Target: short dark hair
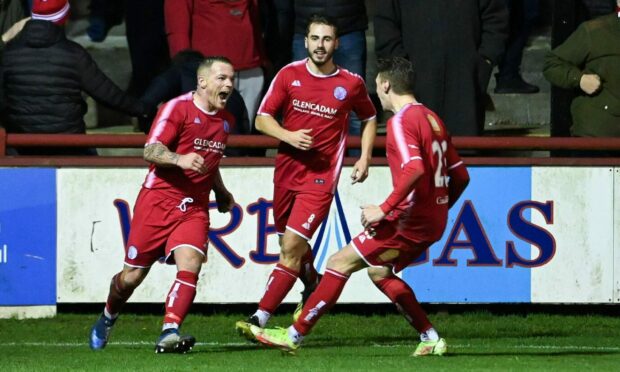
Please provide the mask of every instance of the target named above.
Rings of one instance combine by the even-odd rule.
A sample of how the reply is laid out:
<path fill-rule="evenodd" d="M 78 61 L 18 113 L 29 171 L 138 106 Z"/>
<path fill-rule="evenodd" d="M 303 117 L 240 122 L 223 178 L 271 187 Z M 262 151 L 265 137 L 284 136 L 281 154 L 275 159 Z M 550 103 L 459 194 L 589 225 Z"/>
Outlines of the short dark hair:
<path fill-rule="evenodd" d="M 390 82 L 391 89 L 397 94 L 413 94 L 415 72 L 412 63 L 408 60 L 402 57 L 392 57 L 388 58 L 382 58 L 377 61 L 377 71 L 381 76 L 381 78 Z"/>
<path fill-rule="evenodd" d="M 232 65 L 232 63 L 227 57 L 223 56 L 206 56 L 202 62 L 200 64 L 199 69 L 204 68 L 209 68 L 216 62 L 226 63 L 227 64 Z"/>
<path fill-rule="evenodd" d="M 333 28 L 336 36 L 338 35 L 338 28 L 337 26 L 332 19 L 324 15 L 320 14 L 314 14 L 309 17 L 306 27 L 306 36 L 309 34 L 310 30 L 310 26 L 313 24 L 321 24 L 329 26 Z"/>

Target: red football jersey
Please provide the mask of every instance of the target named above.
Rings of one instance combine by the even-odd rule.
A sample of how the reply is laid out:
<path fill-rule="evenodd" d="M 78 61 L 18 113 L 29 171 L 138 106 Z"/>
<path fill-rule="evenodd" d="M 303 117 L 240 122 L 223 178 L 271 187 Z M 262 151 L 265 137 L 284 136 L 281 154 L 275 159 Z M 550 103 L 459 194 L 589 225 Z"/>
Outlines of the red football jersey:
<path fill-rule="evenodd" d="M 258 110 L 258 115 L 269 115 L 273 117 L 282 114 L 282 126 L 289 131 L 296 131 L 302 129 L 312 129 L 313 144 L 311 149 L 307 151 L 298 150 L 284 142 L 280 143 L 275 165 L 274 182 L 277 186 L 293 190 L 309 190 L 333 193 L 337 185 L 345 149 L 345 143 L 348 130 L 348 120 L 350 112 L 354 110 L 361 121 L 371 119 L 376 115 L 376 111 L 369 97 L 364 81 L 360 76 L 339 67 L 333 74 L 325 76 L 313 74 L 308 68 L 305 59 L 285 66 L 275 77 Z"/>
<path fill-rule="evenodd" d="M 424 169 L 424 173 L 414 189 L 395 209 L 402 213 L 401 218 L 401 233 L 415 241 L 431 242 L 440 239 L 446 225 L 448 209 L 448 184 L 449 180 L 448 171 L 456 167 L 464 165 L 454 147 L 442 121 L 436 114 L 421 104 L 408 104 L 388 120 L 387 127 L 386 149 L 388 162 L 392 176 L 393 185 L 395 186 L 405 166 L 410 162 L 419 162 L 419 167 Z"/>
<path fill-rule="evenodd" d="M 234 117 L 226 111 L 207 112 L 197 106 L 193 101 L 193 91 L 171 100 L 161 107 L 150 131 L 146 144 L 160 143 L 164 145 L 170 150 L 179 154 L 198 153 L 204 158 L 208 171 L 204 174 L 200 174 L 194 171 L 184 170 L 178 167 L 159 167 L 151 164 L 143 186 L 150 189 L 157 189 L 169 194 L 174 197 L 193 197 L 196 202 L 207 203 L 212 186 L 212 176 L 216 173 L 225 150 L 230 128 L 234 123 Z"/>

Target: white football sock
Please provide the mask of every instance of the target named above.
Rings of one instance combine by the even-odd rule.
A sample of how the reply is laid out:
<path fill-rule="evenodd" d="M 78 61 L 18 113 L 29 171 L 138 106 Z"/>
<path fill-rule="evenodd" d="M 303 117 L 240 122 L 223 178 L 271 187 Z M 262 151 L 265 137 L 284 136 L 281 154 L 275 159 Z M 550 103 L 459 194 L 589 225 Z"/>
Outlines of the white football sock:
<path fill-rule="evenodd" d="M 292 324 L 288 329 L 288 333 L 289 339 L 290 339 L 296 344 L 300 344 L 303 340 L 304 336 L 297 331 Z"/>
<path fill-rule="evenodd" d="M 113 320 L 117 318 L 119 314 L 110 314 L 107 309 L 107 307 L 104 307 L 104 312 L 103 312 L 105 317 L 109 319 Z"/>
<path fill-rule="evenodd" d="M 258 309 L 254 314 L 258 318 L 259 322 L 259 326 L 262 328 L 264 328 L 271 316 L 271 314 L 263 310 Z"/>
<path fill-rule="evenodd" d="M 168 329 L 178 329 L 179 327 L 179 325 L 178 324 L 173 322 L 174 323 L 164 323 L 162 327 L 162 331 L 164 331 Z"/>
<path fill-rule="evenodd" d="M 427 330 L 427 331 L 420 334 L 420 339 L 422 342 L 431 341 L 435 341 L 439 340 L 439 338 L 438 334 L 435 329 L 431 327 L 431 328 Z"/>

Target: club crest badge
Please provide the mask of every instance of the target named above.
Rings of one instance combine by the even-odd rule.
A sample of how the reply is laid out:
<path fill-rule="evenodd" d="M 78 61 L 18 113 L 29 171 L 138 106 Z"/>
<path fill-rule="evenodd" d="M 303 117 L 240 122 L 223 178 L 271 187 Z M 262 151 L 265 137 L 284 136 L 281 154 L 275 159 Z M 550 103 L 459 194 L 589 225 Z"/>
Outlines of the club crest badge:
<path fill-rule="evenodd" d="M 223 128 L 225 132 L 225 133 L 229 133 L 230 129 L 230 128 L 229 124 L 227 120 L 224 120 L 223 123 Z"/>
<path fill-rule="evenodd" d="M 130 246 L 127 252 L 127 257 L 130 259 L 134 259 L 136 258 L 138 254 L 137 249 L 135 246 Z"/>
<path fill-rule="evenodd" d="M 340 86 L 339 86 L 335 88 L 333 93 L 335 98 L 341 101 L 343 101 L 347 96 L 347 92 L 345 88 Z"/>

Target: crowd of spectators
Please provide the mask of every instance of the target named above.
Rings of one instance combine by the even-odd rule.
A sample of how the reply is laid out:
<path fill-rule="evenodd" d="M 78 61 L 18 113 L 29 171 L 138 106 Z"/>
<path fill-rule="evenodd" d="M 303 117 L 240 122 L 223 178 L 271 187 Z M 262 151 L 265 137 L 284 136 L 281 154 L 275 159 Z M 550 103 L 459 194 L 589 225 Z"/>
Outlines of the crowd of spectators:
<path fill-rule="evenodd" d="M 1 96 L 1 125 L 10 133 L 85 133 L 84 116 L 86 108 L 82 94 L 86 93 L 104 105 L 138 118 L 139 128 L 147 133 L 160 103 L 196 88 L 195 69 L 203 55 L 221 55 L 231 59 L 235 69 L 235 92 L 227 107 L 238 120 L 233 133 L 246 134 L 255 133 L 253 123 L 260 101 L 276 73 L 289 62 L 307 57 L 304 43 L 306 21 L 313 13 L 331 17 L 339 29 L 339 47 L 334 57 L 338 65 L 365 78 L 367 57 L 366 40 L 369 18 L 365 0 L 132 0 L 90 0 L 88 36 L 96 43 L 105 40 L 110 28 L 124 21 L 132 66 L 132 79 L 127 92 L 120 89 L 101 71 L 85 49 L 65 36 L 64 24 L 70 17 L 69 0 L 1 0 L 0 4 Z M 417 98 L 444 119 L 447 129 L 455 136 L 477 136 L 483 134 L 485 106 L 488 102 L 487 88 L 493 69 L 497 67 L 495 94 L 530 94 L 539 92 L 539 87 L 524 80 L 521 73 L 523 52 L 539 13 L 540 0 L 471 0 L 456 2 L 452 0 L 388 0 L 377 2 L 374 17 L 375 52 L 378 57 L 402 56 L 412 61 L 416 69 L 415 84 Z M 578 92 L 572 104 L 573 125 L 570 133 L 575 136 L 620 136 L 620 102 L 616 75 L 620 42 L 595 42 L 595 40 L 620 40 L 620 22 L 617 12 L 585 23 L 563 44 L 554 49 L 546 57 L 544 75 L 553 85 Z M 615 0 L 580 0 L 590 15 L 608 13 L 616 4 Z M 349 134 L 359 135 L 359 121 L 353 114 L 349 123 Z M 35 153 L 58 153 L 58 149 L 41 149 Z M 92 148 L 80 153 L 94 154 Z M 597 54 L 606 55 L 602 63 Z"/>

